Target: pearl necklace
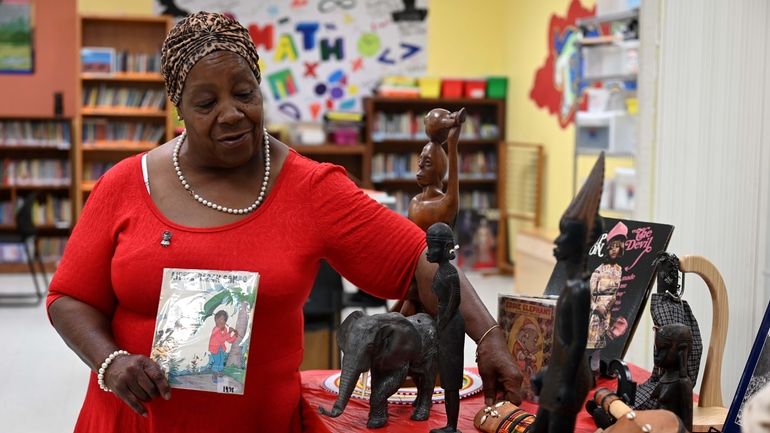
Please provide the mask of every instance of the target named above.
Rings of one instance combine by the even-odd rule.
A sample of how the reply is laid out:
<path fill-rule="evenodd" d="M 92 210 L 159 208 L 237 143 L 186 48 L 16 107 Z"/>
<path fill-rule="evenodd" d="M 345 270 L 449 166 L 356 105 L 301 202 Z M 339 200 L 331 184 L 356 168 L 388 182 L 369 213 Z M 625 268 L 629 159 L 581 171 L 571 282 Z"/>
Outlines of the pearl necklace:
<path fill-rule="evenodd" d="M 179 161 L 179 153 L 181 146 L 187 135 L 186 130 L 179 136 L 173 150 L 172 159 L 175 171 L 182 185 L 190 194 L 195 200 L 203 205 L 218 211 L 231 214 L 247 214 L 252 212 L 260 206 L 264 198 L 268 186 L 270 171 L 270 159 L 269 136 L 265 127 L 263 131 L 265 150 L 265 172 L 259 196 L 251 205 L 245 208 L 238 209 L 222 206 L 205 199 L 195 192 L 189 184 L 182 173 Z"/>

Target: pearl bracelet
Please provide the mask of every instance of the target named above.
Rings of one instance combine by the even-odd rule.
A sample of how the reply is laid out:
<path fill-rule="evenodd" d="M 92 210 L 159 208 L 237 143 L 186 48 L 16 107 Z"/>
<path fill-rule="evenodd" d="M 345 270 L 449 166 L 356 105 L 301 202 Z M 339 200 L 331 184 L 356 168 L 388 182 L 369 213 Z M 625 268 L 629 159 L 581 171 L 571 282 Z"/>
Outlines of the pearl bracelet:
<path fill-rule="evenodd" d="M 109 366 L 118 356 L 125 355 L 129 355 L 128 351 L 122 350 L 116 350 L 109 355 L 102 363 L 99 369 L 97 374 L 98 382 L 99 387 L 104 391 L 109 392 L 113 392 L 106 385 L 104 381 L 105 372 Z"/>

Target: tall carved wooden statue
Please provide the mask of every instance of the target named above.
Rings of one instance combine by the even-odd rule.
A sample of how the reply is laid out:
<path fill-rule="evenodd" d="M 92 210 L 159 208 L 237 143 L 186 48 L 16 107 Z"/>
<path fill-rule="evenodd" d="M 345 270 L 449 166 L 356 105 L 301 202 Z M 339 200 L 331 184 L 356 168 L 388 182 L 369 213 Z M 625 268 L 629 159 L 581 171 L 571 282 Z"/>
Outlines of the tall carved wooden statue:
<path fill-rule="evenodd" d="M 427 257 L 428 261 L 439 265 L 432 283 L 432 289 L 438 299 L 436 323 L 438 338 L 438 362 L 441 384 L 445 394 L 447 425 L 443 428 L 431 430 L 431 433 L 456 433 L 459 413 L 459 391 L 462 387 L 465 332 L 464 319 L 459 309 L 460 301 L 460 284 L 458 272 L 449 261 L 454 258 L 454 236 L 452 230 L 447 224 L 439 222 L 432 225 L 428 228 L 426 236 L 428 247 Z"/>
<path fill-rule="evenodd" d="M 453 228 L 458 211 L 459 203 L 458 154 L 457 148 L 461 129 L 466 117 L 464 107 L 455 113 L 442 109 L 433 109 L 426 116 L 424 120 L 426 133 L 431 140 L 423 148 L 419 157 L 419 168 L 416 176 L 417 182 L 422 191 L 411 200 L 408 211 L 408 217 L 425 231 L 434 223 L 443 222 Z M 444 192 L 444 181 L 448 171 L 448 178 L 446 192 Z M 448 157 L 442 146 L 445 142 L 448 146 Z"/>
<path fill-rule="evenodd" d="M 602 231 L 602 223 L 598 211 L 603 187 L 604 167 L 604 155 L 602 152 L 585 183 L 560 219 L 560 234 L 555 241 L 554 255 L 558 262 L 564 263 L 567 280 L 557 300 L 555 330 L 551 359 L 545 373 L 539 395 L 539 408 L 534 433 L 561 433 L 574 431 L 575 420 L 592 385 L 592 375 L 588 366 L 585 350 L 587 341 L 590 309 L 590 291 L 586 269 L 586 252 Z"/>

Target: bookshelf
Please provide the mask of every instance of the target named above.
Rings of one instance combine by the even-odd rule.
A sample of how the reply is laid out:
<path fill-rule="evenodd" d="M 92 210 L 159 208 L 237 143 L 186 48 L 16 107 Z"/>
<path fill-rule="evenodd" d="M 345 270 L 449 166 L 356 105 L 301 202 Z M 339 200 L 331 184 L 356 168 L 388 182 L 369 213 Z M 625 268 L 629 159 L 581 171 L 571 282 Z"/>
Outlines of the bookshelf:
<path fill-rule="evenodd" d="M 504 209 L 504 196 L 503 191 L 505 172 L 501 157 L 502 147 L 505 140 L 505 99 L 445 98 L 405 98 L 376 96 L 367 98 L 364 103 L 366 114 L 365 142 L 370 156 L 370 184 L 373 189 L 384 191 L 396 198 L 395 210 L 406 216 L 410 199 L 421 192 L 415 178 L 419 154 L 429 140 L 424 131 L 423 117 L 432 109 L 440 107 L 454 112 L 465 106 L 467 115 L 458 146 L 458 155 L 460 190 L 460 212 L 455 229 L 460 242 L 459 256 L 472 257 L 481 266 L 480 254 L 470 254 L 477 244 L 479 223 L 498 222 L 492 254 L 495 269 L 507 270 L 507 256 L 503 222 L 499 217 L 499 209 Z"/>
<path fill-rule="evenodd" d="M 39 237 L 37 245 L 47 268 L 51 270 L 60 257 L 73 220 L 71 181 L 72 119 L 37 117 L 17 118 L 1 117 L 0 122 L 0 233 L 12 234 L 16 229 L 15 214 L 20 200 L 36 195 L 33 207 L 33 221 L 38 229 Z M 27 266 L 21 245 L 0 242 L 0 272 L 27 272 Z"/>
<path fill-rule="evenodd" d="M 173 108 L 166 96 L 163 79 L 160 73 L 160 49 L 165 38 L 172 25 L 172 18 L 163 16 L 134 16 L 80 15 L 78 38 L 78 90 L 76 96 L 78 103 L 74 134 L 72 182 L 74 212 L 77 217 L 97 178 L 119 161 L 133 154 L 149 150 L 174 137 Z M 114 52 L 114 61 L 105 72 L 94 72 L 83 64 L 80 53 L 86 47 L 103 49 Z"/>

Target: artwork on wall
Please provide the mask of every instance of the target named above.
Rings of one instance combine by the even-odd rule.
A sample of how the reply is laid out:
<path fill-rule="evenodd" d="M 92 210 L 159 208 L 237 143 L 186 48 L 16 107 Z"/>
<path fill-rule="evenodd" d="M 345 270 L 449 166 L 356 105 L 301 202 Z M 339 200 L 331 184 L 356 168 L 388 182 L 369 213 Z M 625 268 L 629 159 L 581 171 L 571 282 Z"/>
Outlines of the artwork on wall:
<path fill-rule="evenodd" d="M 576 43 L 580 36 L 576 23 L 578 19 L 594 16 L 594 8 L 588 9 L 583 7 L 578 0 L 572 0 L 565 17 L 552 15 L 547 31 L 547 56 L 543 65 L 536 71 L 530 93 L 530 98 L 538 107 L 547 109 L 549 113 L 556 116 L 561 127 L 565 128 L 574 121 L 575 114 L 578 108 L 583 102 L 582 94 L 585 84 L 578 80 L 580 66 L 578 52 L 579 47 Z"/>
<path fill-rule="evenodd" d="M 306 121 L 321 121 L 326 111 L 360 111 L 362 98 L 371 94 L 372 90 L 383 77 L 395 75 L 421 76 L 425 73 L 427 65 L 426 45 L 427 41 L 427 0 L 276 0 L 254 2 L 237 2 L 229 0 L 155 0 L 155 12 L 161 14 L 169 14 L 180 18 L 189 13 L 201 10 L 221 12 L 231 16 L 247 27 L 259 53 L 262 72 L 262 90 L 269 122 Z"/>
<path fill-rule="evenodd" d="M 7 0 L 0 2 L 0 73 L 34 73 L 33 18 L 33 4 L 27 0 Z"/>

